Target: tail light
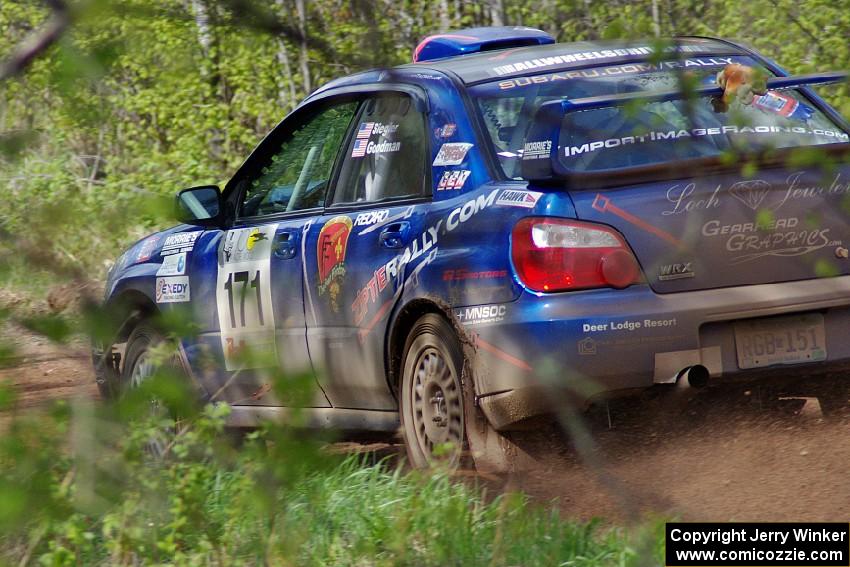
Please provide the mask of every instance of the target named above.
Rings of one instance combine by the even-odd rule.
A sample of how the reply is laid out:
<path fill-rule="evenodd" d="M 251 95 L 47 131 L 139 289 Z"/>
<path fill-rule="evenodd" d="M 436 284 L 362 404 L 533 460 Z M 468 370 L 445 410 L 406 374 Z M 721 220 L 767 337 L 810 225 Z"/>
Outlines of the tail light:
<path fill-rule="evenodd" d="M 606 287 L 623 288 L 640 281 L 640 270 L 637 262 L 621 235 L 616 231 L 606 226 L 571 220 L 541 217 L 529 217 L 518 221 L 512 233 L 512 257 L 515 270 L 523 284 L 534 291 L 547 292 Z"/>

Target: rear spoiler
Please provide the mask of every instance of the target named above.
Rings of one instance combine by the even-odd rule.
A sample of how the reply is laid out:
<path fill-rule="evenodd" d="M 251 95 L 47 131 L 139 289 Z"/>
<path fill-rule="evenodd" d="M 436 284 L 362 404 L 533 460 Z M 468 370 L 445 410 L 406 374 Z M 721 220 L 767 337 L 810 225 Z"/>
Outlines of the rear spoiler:
<path fill-rule="evenodd" d="M 696 169 L 702 172 L 720 172 L 736 168 L 745 160 L 768 166 L 782 163 L 792 153 L 802 148 L 790 148 L 757 154 L 742 155 L 732 163 L 720 156 L 682 160 L 674 162 L 632 167 L 589 171 L 577 171 L 566 168 L 559 159 L 561 150 L 559 144 L 562 122 L 567 114 L 621 106 L 638 101 L 647 103 L 720 96 L 724 95 L 724 88 L 717 85 L 706 85 L 687 91 L 676 89 L 647 94 L 641 92 L 589 97 L 570 100 L 565 99 L 549 101 L 542 104 L 537 109 L 522 157 L 522 178 L 541 183 L 556 181 L 579 187 L 598 187 L 652 180 L 675 179 L 685 173 L 691 174 Z M 847 81 L 850 76 L 847 72 L 828 72 L 767 79 L 766 86 L 767 90 L 782 90 L 809 86 L 831 84 Z M 840 143 L 815 146 L 830 154 L 844 154 L 850 151 L 850 143 Z M 807 150 L 813 147 L 803 147 Z"/>

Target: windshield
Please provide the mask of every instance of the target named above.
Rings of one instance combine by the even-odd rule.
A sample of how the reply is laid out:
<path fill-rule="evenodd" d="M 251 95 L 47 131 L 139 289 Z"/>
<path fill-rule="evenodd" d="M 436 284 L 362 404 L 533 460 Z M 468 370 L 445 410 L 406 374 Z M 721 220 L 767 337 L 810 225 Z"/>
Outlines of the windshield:
<path fill-rule="evenodd" d="M 717 156 L 729 149 L 787 148 L 849 141 L 848 135 L 796 90 L 766 91 L 724 107 L 721 101 L 706 97 L 691 101 L 641 103 L 567 114 L 561 127 L 559 157 L 565 167 L 572 171 L 585 172 L 663 163 L 683 159 Z M 656 63 L 638 63 L 550 73 L 483 84 L 471 89 L 505 174 L 512 178 L 519 178 L 522 153 L 534 114 L 539 105 L 548 101 L 637 92 L 649 93 L 680 88 L 683 73 L 698 85 L 716 84 L 718 74 L 731 64 L 745 65 L 769 77 L 774 76 L 750 57 L 716 56 Z"/>

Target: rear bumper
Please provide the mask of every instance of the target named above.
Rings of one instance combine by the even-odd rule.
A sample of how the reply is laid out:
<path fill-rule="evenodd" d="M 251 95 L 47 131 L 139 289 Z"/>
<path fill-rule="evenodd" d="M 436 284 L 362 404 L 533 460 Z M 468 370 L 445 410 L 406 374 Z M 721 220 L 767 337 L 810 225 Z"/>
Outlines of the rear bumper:
<path fill-rule="evenodd" d="M 646 284 L 622 290 L 601 290 L 543 295 L 526 292 L 503 309 L 489 309 L 490 320 L 476 324 L 463 315 L 459 317 L 468 336 L 479 405 L 497 427 L 507 427 L 511 423 L 541 412 L 555 400 L 581 404 L 594 396 L 674 382 L 682 369 L 699 364 L 707 367 L 714 383 L 751 377 L 771 378 L 804 371 L 846 367 L 850 356 L 850 276 L 832 278 L 657 295 Z M 777 366 L 755 371 L 739 370 L 732 324 L 735 320 L 814 311 L 823 313 L 826 333 L 827 361 L 805 366 Z"/>

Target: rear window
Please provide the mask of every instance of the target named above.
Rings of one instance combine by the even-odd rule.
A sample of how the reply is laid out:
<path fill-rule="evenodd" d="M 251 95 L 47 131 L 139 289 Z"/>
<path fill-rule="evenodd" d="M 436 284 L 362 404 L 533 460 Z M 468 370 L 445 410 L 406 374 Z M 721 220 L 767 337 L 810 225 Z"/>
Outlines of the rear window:
<path fill-rule="evenodd" d="M 730 149 L 757 149 L 799 147 L 848 141 L 848 134 L 819 110 L 802 94 L 793 90 L 782 90 L 755 96 L 751 104 L 734 103 L 727 109 L 718 108 L 709 97 L 688 101 L 652 102 L 567 114 L 561 127 L 559 157 L 565 167 L 577 173 L 656 164 L 686 159 L 717 156 Z M 638 92 L 651 93 L 679 88 L 682 72 L 699 84 L 715 84 L 717 74 L 728 64 L 736 63 L 760 69 L 767 77 L 774 76 L 750 57 L 716 56 L 655 63 L 637 63 L 549 73 L 532 77 L 521 77 L 475 86 L 471 90 L 506 177 L 519 178 L 523 149 L 535 110 L 546 101 Z"/>

